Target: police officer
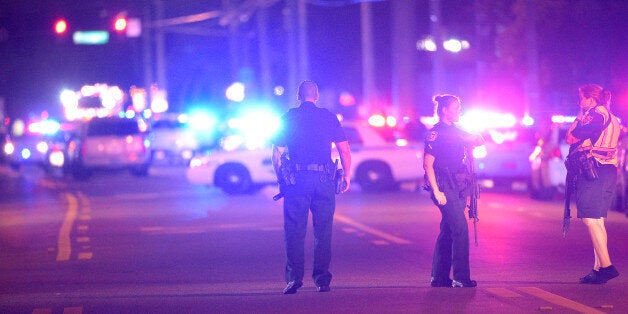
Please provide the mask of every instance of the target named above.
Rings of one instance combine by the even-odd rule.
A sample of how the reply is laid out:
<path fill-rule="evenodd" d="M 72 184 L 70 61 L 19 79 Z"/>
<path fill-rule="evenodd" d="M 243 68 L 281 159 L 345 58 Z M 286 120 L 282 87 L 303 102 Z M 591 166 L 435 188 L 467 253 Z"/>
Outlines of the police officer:
<path fill-rule="evenodd" d="M 433 200 L 440 210 L 442 217 L 439 234 L 435 245 L 432 268 L 431 281 L 431 287 L 474 287 L 478 284 L 470 278 L 469 255 L 469 239 L 467 222 L 464 211 L 467 203 L 468 173 L 464 160 L 466 147 L 480 145 L 484 142 L 482 136 L 468 133 L 458 128 L 454 123 L 458 122 L 461 112 L 461 102 L 457 96 L 446 94 L 437 95 L 433 98 L 440 121 L 428 132 L 425 142 L 424 165 L 427 182 L 431 190 Z M 449 275 L 453 267 L 453 281 Z"/>
<path fill-rule="evenodd" d="M 307 80 L 301 83 L 298 89 L 299 107 L 290 109 L 281 119 L 281 129 L 273 140 L 272 162 L 284 197 L 284 226 L 287 261 L 285 271 L 286 288 L 282 290 L 284 294 L 294 294 L 301 287 L 304 274 L 304 243 L 308 219 L 308 211 L 312 212 L 313 227 L 315 240 L 313 270 L 312 276 L 319 292 L 329 292 L 332 275 L 329 271 L 331 256 L 331 243 L 332 227 L 335 205 L 336 183 L 331 180 L 335 170 L 331 157 L 332 142 L 336 144 L 339 153 L 344 174 L 345 187 L 340 192 L 349 190 L 351 171 L 351 159 L 348 141 L 337 117 L 328 110 L 316 106 L 319 96 L 318 88 L 315 82 Z M 281 172 L 282 155 L 287 152 L 289 157 L 290 171 L 294 172 L 294 182 L 284 182 Z"/>
<path fill-rule="evenodd" d="M 577 217 L 582 219 L 583 223 L 587 226 L 594 248 L 594 265 L 592 271 L 580 279 L 580 283 L 589 284 L 602 284 L 613 278 L 617 277 L 619 273 L 611 262 L 607 245 L 607 233 L 604 225 L 604 221 L 615 197 L 618 159 L 617 152 L 617 146 L 621 127 L 616 117 L 609 112 L 611 93 L 600 86 L 593 83 L 579 87 L 579 105 L 581 112 L 568 131 L 566 141 L 574 147 L 576 152 L 583 154 L 585 158 L 577 159 L 585 162 L 579 166 L 581 170 L 576 179 L 576 193 Z"/>

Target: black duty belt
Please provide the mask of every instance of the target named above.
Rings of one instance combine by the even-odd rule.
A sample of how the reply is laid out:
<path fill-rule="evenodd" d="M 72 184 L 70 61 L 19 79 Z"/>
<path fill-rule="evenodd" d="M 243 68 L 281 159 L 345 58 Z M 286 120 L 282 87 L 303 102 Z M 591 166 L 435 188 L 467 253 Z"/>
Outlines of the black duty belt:
<path fill-rule="evenodd" d="M 317 171 L 324 172 L 326 169 L 325 165 L 319 164 L 295 164 L 294 167 L 295 171 Z"/>

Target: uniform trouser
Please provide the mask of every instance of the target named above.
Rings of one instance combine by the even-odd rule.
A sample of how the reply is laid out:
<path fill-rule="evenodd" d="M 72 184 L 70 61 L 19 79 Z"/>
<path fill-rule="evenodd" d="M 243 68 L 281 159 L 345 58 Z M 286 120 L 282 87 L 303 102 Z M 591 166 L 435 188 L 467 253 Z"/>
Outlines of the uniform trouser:
<path fill-rule="evenodd" d="M 446 195 L 447 203 L 443 206 L 438 206 L 442 216 L 440 227 L 440 232 L 437 239 L 434 251 L 432 270 L 432 276 L 435 281 L 446 281 L 449 277 L 450 271 L 453 267 L 453 279 L 459 281 L 465 281 L 470 280 L 469 253 L 469 238 L 467 221 L 465 216 L 466 200 L 466 196 L 462 195 L 459 190 L 453 189 L 446 184 L 443 191 Z"/>
<path fill-rule="evenodd" d="M 313 229 L 315 240 L 314 247 L 313 278 L 317 286 L 327 286 L 331 283 L 332 274 L 328 271 L 331 259 L 331 242 L 333 218 L 335 207 L 335 191 L 334 184 L 329 178 L 321 179 L 323 172 L 307 171 L 296 172 L 296 185 L 286 187 L 284 199 L 284 225 L 287 260 L 285 275 L 286 282 L 295 281 L 302 281 L 304 276 L 304 244 L 308 220 L 308 212 L 312 211 Z"/>

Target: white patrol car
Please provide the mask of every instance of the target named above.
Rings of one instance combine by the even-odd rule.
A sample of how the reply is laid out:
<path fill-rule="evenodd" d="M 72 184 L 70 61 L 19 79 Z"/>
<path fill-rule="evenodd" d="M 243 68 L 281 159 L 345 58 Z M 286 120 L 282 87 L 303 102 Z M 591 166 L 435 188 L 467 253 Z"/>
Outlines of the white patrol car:
<path fill-rule="evenodd" d="M 423 180 L 423 143 L 409 143 L 404 140 L 388 141 L 373 127 L 366 124 L 343 122 L 343 126 L 350 145 L 352 157 L 352 184 L 357 183 L 363 191 L 371 192 L 397 188 L 399 182 L 408 181 L 418 182 Z M 232 151 L 215 151 L 193 158 L 187 171 L 187 178 L 191 183 L 217 186 L 227 193 L 236 194 L 252 192 L 256 186 L 276 183 L 276 179 L 271 160 L 271 147 L 261 149 Z M 332 151 L 333 160 L 339 158 L 334 147 Z"/>

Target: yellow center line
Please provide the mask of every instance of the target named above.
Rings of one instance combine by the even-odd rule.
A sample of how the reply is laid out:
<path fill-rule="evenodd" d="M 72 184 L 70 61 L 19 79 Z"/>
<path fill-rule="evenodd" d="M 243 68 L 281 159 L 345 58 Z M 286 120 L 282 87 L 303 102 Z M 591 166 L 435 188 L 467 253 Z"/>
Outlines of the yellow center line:
<path fill-rule="evenodd" d="M 491 293 L 500 297 L 507 298 L 516 298 L 523 297 L 523 296 L 513 291 L 509 290 L 505 288 L 487 288 L 486 290 Z"/>
<path fill-rule="evenodd" d="M 68 201 L 68 208 L 64 218 L 64 220 L 58 235 L 58 245 L 56 261 L 66 261 L 70 259 L 71 253 L 71 241 L 70 234 L 75 218 L 76 220 L 78 206 L 78 202 L 76 197 L 70 193 L 66 193 L 66 197 Z"/>
<path fill-rule="evenodd" d="M 524 292 L 549 302 L 581 313 L 603 313 L 605 312 L 596 309 L 574 301 L 555 294 L 549 292 L 536 287 L 518 287 L 517 289 Z"/>
<path fill-rule="evenodd" d="M 339 214 L 335 214 L 334 219 L 335 219 L 353 227 L 360 230 L 381 238 L 394 243 L 399 244 L 411 244 L 411 242 L 405 239 L 401 238 L 395 236 L 362 224 L 347 217 L 343 216 Z"/>

